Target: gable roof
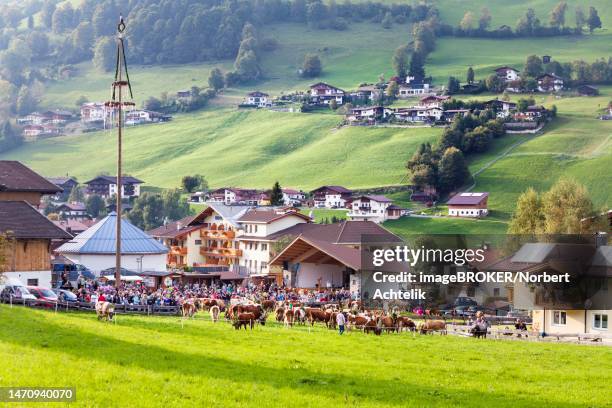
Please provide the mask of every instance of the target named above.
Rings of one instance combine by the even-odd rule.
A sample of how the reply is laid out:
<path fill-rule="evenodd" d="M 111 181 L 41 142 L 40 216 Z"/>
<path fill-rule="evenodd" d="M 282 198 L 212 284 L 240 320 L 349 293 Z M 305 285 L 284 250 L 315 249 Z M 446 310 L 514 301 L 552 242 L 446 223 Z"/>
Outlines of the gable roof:
<path fill-rule="evenodd" d="M 310 250 L 315 249 L 316 251 L 302 261 L 306 263 L 317 263 L 323 258 L 329 257 L 337 262 L 347 266 L 358 271 L 361 267 L 361 254 L 359 249 L 331 243 L 302 236 L 298 236 L 284 249 L 275 257 L 270 262 L 271 265 L 278 265 Z"/>
<path fill-rule="evenodd" d="M 351 194 L 353 190 L 350 190 L 342 186 L 332 185 L 326 185 L 318 188 L 314 190 L 312 190 L 312 193 L 316 192 L 320 190 L 327 189 L 343 194 Z"/>
<path fill-rule="evenodd" d="M 250 92 L 246 95 L 254 97 L 261 97 L 265 96 L 265 97 L 269 96 L 268 94 L 260 91 L 252 91 L 254 92 Z"/>
<path fill-rule="evenodd" d="M 86 184 L 90 184 L 96 181 L 103 181 L 108 183 L 109 184 L 115 184 L 117 180 L 116 181 L 116 176 L 114 176 L 100 175 L 84 183 Z M 122 183 L 141 184 L 145 182 L 143 181 L 131 176 L 122 176 Z"/>
<path fill-rule="evenodd" d="M 199 229 L 202 228 L 202 224 L 189 225 L 193 220 L 196 216 L 188 216 L 179 220 L 171 222 L 149 231 L 147 231 L 147 234 L 153 237 L 158 238 L 167 238 L 174 239 Z"/>
<path fill-rule="evenodd" d="M 20 162 L 16 161 L 0 160 L 0 191 L 19 192 L 39 192 L 45 194 L 54 194 L 63 190 L 35 172 Z"/>
<path fill-rule="evenodd" d="M 46 180 L 58 186 L 60 186 L 70 182 L 78 183 L 74 178 L 70 177 L 46 177 Z"/>
<path fill-rule="evenodd" d="M 112 211 L 108 216 L 57 249 L 57 253 L 78 254 L 114 254 L 116 249 L 116 220 L 117 214 Z M 164 254 L 168 252 L 164 246 L 125 219 L 121 219 L 121 250 L 122 254 Z"/>
<path fill-rule="evenodd" d="M 0 233 L 9 233 L 10 236 L 18 239 L 70 239 L 72 236 L 57 226 L 25 201 L 0 201 Z"/>
<path fill-rule="evenodd" d="M 198 214 L 190 221 L 188 225 L 191 226 L 202 223 L 205 218 L 216 213 L 235 228 L 239 227 L 238 219 L 242 217 L 251 208 L 250 206 L 234 205 L 226 205 L 223 203 L 215 202 L 207 202 L 208 207 Z"/>
<path fill-rule="evenodd" d="M 493 71 L 505 71 L 510 70 L 515 72 L 519 72 L 518 70 L 512 67 L 507 66 L 504 66 L 497 68 Z"/>
<path fill-rule="evenodd" d="M 343 90 L 334 86 L 328 84 L 324 82 L 319 82 L 310 86 L 311 89 L 330 89 L 344 92 Z"/>
<path fill-rule="evenodd" d="M 274 210 L 263 210 L 251 209 L 239 218 L 238 221 L 242 223 L 257 223 L 268 224 L 275 221 L 286 217 L 295 216 L 303 219 L 310 222 L 310 217 L 296 211 L 280 213 Z"/>
<path fill-rule="evenodd" d="M 480 203 L 488 197 L 488 192 L 478 193 L 473 193 L 467 192 L 469 193 L 459 193 L 452 197 L 447 203 L 449 205 L 476 205 Z"/>
<path fill-rule="evenodd" d="M 361 198 L 365 198 L 372 201 L 380 202 L 384 203 L 388 203 L 392 202 L 392 200 L 383 195 L 361 195 L 357 197 L 355 197 L 353 201 L 360 200 Z"/>

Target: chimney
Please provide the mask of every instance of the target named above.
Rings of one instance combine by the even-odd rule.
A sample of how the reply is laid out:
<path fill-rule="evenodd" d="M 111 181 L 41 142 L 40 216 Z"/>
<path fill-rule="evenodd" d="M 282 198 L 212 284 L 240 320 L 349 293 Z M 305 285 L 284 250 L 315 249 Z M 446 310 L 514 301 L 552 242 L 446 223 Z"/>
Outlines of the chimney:
<path fill-rule="evenodd" d="M 179 222 L 177 222 L 176 227 L 177 227 L 177 231 L 180 231 L 182 227 L 182 224 Z"/>

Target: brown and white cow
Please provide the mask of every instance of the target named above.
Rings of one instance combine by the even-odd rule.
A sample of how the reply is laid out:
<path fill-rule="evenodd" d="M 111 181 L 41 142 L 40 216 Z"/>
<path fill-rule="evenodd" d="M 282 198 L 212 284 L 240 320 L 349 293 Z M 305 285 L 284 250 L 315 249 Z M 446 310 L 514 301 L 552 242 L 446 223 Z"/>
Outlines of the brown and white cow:
<path fill-rule="evenodd" d="M 211 319 L 215 324 L 219 319 L 220 311 L 220 307 L 217 305 L 215 305 L 211 307 L 209 311 L 211 318 Z"/>
<path fill-rule="evenodd" d="M 112 321 L 114 316 L 114 304 L 107 302 L 97 302 L 95 306 L 96 313 L 99 321 L 104 320 L 108 321 Z"/>
<path fill-rule="evenodd" d="M 446 323 L 442 320 L 428 320 L 419 323 L 418 327 L 418 331 L 422 334 L 427 334 L 432 333 L 438 331 L 442 334 L 447 334 L 446 327 Z"/>
<path fill-rule="evenodd" d="M 242 326 L 246 331 L 248 326 L 252 331 L 254 324 L 254 323 L 256 319 L 255 315 L 253 313 L 243 312 L 242 313 L 238 313 L 236 314 L 236 318 L 233 323 L 234 328 L 239 331 Z"/>

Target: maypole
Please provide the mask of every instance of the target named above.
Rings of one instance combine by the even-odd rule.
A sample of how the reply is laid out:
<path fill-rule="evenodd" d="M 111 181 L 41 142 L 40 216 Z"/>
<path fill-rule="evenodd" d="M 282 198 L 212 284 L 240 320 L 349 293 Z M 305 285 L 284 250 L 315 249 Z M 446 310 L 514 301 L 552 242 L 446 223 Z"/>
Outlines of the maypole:
<path fill-rule="evenodd" d="M 117 40 L 116 67 L 114 80 L 112 84 L 112 99 L 104 104 L 113 112 L 117 112 L 117 152 L 116 209 L 116 248 L 115 287 L 120 288 L 121 268 L 121 226 L 122 204 L 122 144 L 123 112 L 125 107 L 134 107 L 132 91 L 127 66 L 125 53 L 123 33 L 124 33 L 126 26 L 122 16 L 116 29 L 118 30 Z M 123 101 L 123 92 L 124 87 L 128 88 L 130 101 Z"/>

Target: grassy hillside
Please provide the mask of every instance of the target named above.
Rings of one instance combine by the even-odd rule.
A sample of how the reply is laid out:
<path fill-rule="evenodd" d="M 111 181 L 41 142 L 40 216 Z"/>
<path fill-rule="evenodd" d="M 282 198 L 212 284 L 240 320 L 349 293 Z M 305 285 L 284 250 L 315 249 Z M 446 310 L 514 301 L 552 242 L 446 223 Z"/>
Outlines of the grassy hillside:
<path fill-rule="evenodd" d="M 93 314 L 64 314 L 0 305 L 0 360 L 0 378 L 20 386 L 75 386 L 77 399 L 71 406 L 147 407 L 218 406 L 300 406 L 427 407 L 445 406 L 503 407 L 563 406 L 567 407 L 606 406 L 612 397 L 609 387 L 601 386 L 612 381 L 611 373 L 606 364 L 611 358 L 609 348 L 532 342 L 480 340 L 450 336 L 413 336 L 409 334 L 372 336 L 352 331 L 340 337 L 336 332 L 322 328 L 295 327 L 289 330 L 269 323 L 250 332 L 236 331 L 223 321 L 214 325 L 200 316 L 181 325 L 177 317 L 120 316 L 116 325 L 98 322 Z"/>
<path fill-rule="evenodd" d="M 434 140 L 439 133 L 439 129 L 415 129 L 381 128 L 372 129 L 350 128 L 334 129 L 341 117 L 328 114 L 297 114 L 260 111 L 238 111 L 234 109 L 222 109 L 181 116 L 171 123 L 145 126 L 126 130 L 124 160 L 126 172 L 144 179 L 148 185 L 167 187 L 178 186 L 183 175 L 197 173 L 205 174 L 211 186 L 229 185 L 251 187 L 270 187 L 277 179 L 282 185 L 308 189 L 324 184 L 341 184 L 353 187 L 367 187 L 400 183 L 405 173 L 404 163 L 420 143 Z M 100 132 L 73 136 L 58 137 L 30 144 L 0 156 L 5 159 L 21 160 L 45 175 L 70 174 L 76 176 L 82 181 L 103 171 L 113 173 L 115 157 L 115 133 Z"/>

